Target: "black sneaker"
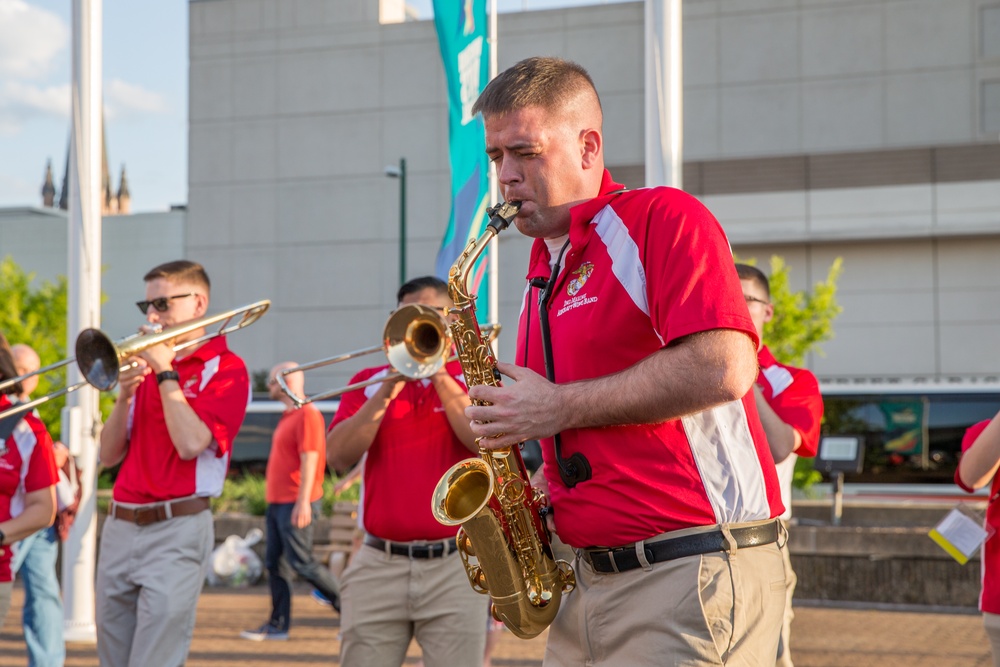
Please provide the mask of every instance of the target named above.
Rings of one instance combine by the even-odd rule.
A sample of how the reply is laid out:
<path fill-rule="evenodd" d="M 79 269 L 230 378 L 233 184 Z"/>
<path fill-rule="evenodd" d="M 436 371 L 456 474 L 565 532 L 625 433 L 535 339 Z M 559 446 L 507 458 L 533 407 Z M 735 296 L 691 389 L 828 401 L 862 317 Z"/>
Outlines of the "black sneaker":
<path fill-rule="evenodd" d="M 283 631 L 274 626 L 269 623 L 266 623 L 256 630 L 247 630 L 240 633 L 241 638 L 253 641 L 259 641 L 272 640 L 283 641 L 288 640 L 289 635 L 287 631 Z"/>

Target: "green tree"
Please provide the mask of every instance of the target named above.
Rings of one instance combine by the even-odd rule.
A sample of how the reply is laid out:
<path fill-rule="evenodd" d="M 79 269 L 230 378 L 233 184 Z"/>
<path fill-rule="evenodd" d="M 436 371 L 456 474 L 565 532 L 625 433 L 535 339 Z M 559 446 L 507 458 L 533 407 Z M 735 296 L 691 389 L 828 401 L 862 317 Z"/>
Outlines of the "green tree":
<path fill-rule="evenodd" d="M 793 292 L 790 287 L 790 268 L 780 256 L 773 255 L 770 261 L 771 269 L 769 273 L 770 297 L 775 310 L 774 318 L 764 326 L 764 339 L 775 358 L 784 363 L 800 367 L 808 352 L 823 353 L 819 344 L 834 337 L 832 322 L 843 309 L 836 300 L 837 281 L 842 271 L 842 258 L 836 258 L 828 271 L 826 279 L 815 284 L 811 292 L 803 291 Z M 813 460 L 800 457 L 797 461 L 793 482 L 798 488 L 807 488 L 821 479 L 821 474 L 813 468 Z M 736 259 L 740 262 L 753 265 L 757 261 Z"/>
<path fill-rule="evenodd" d="M 3 304 L 0 314 L 0 329 L 10 344 L 25 343 L 36 349 L 43 367 L 66 359 L 67 325 L 67 278 L 59 275 L 55 283 L 44 281 L 33 287 L 35 274 L 26 272 L 8 255 L 0 263 L 0 300 Z M 37 410 L 54 439 L 61 439 L 61 410 L 65 403 L 65 396 L 41 404 Z M 66 387 L 66 367 L 41 376 L 33 397 L 39 397 Z M 113 398 L 111 394 L 101 394 L 102 414 L 108 414 Z"/>
<path fill-rule="evenodd" d="M 36 287 L 32 287 L 35 276 L 22 270 L 8 255 L 0 263 L 0 299 L 4 305 L 0 312 L 0 329 L 10 344 L 25 343 L 34 348 L 39 355 L 43 367 L 65 358 L 67 313 L 67 279 L 61 275 L 55 283 L 44 281 Z M 66 400 L 62 397 L 42 404 L 38 408 L 39 414 L 55 439 L 61 438 L 60 412 Z M 65 386 L 65 369 L 41 376 L 35 397 L 47 394 Z"/>
<path fill-rule="evenodd" d="M 836 258 L 829 269 L 826 279 L 815 284 L 811 293 L 803 291 L 793 292 L 789 286 L 790 268 L 780 256 L 771 256 L 770 286 L 771 298 L 776 313 L 771 321 L 765 324 L 764 336 L 769 348 L 779 361 L 792 365 L 801 365 L 807 353 L 813 351 L 823 354 L 819 344 L 833 337 L 832 322 L 843 309 L 836 301 L 836 282 L 842 271 L 842 258 Z"/>

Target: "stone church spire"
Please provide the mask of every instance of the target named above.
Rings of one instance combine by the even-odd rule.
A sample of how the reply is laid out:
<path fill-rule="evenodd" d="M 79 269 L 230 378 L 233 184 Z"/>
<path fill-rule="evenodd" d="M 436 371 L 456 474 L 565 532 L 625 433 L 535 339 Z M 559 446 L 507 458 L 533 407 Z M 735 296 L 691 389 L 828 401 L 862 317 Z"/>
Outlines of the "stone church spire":
<path fill-rule="evenodd" d="M 51 159 L 48 159 L 46 168 L 44 184 L 41 192 L 43 199 L 43 206 L 50 208 L 54 206 L 54 201 L 56 192 L 53 181 L 53 177 L 51 165 Z"/>

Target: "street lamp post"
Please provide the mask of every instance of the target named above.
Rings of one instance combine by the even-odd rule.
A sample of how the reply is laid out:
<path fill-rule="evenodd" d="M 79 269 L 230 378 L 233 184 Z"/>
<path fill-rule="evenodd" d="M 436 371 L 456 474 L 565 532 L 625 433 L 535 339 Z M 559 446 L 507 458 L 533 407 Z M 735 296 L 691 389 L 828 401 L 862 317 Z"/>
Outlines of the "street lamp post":
<path fill-rule="evenodd" d="M 400 205 L 399 220 L 399 267 L 400 279 L 399 284 L 402 285 L 406 279 L 406 158 L 400 157 L 399 166 L 387 166 L 384 171 L 385 175 L 391 178 L 398 178 L 400 184 L 399 207 Z"/>

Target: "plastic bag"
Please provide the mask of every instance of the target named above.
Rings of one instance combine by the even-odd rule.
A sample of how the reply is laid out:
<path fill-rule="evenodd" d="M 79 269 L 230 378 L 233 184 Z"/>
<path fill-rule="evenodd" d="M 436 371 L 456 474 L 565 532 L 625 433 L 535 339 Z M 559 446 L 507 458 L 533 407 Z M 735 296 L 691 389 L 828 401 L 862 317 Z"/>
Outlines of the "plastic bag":
<path fill-rule="evenodd" d="M 251 548 L 263 538 L 263 530 L 254 527 L 243 537 L 231 535 L 219 546 L 214 550 L 211 556 L 207 576 L 208 585 L 242 588 L 255 584 L 261 576 L 263 567 L 260 558 Z"/>

